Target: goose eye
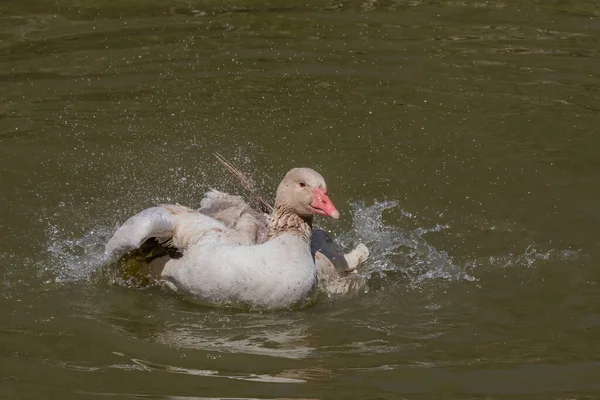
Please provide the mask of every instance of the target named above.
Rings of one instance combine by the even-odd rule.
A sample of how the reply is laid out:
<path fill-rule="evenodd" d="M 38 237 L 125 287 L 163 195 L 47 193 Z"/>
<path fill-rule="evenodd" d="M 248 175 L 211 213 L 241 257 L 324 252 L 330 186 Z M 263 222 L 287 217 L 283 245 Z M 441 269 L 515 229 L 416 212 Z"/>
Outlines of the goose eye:
<path fill-rule="evenodd" d="M 298 185 L 303 188 L 307 186 L 306 185 L 304 182 L 300 182 Z"/>

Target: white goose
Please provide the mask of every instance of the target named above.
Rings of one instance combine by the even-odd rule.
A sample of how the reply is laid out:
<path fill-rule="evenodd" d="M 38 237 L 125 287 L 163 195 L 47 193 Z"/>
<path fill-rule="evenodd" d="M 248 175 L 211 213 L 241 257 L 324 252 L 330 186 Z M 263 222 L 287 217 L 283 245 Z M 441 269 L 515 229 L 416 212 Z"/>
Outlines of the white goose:
<path fill-rule="evenodd" d="M 310 303 L 317 289 L 317 271 L 310 247 L 313 214 L 339 219 L 339 213 L 329 198 L 324 178 L 314 170 L 307 168 L 296 168 L 289 171 L 277 189 L 274 211 L 270 218 L 264 243 L 257 244 L 257 238 L 250 233 L 248 229 L 231 228 L 216 219 L 195 210 L 177 205 L 165 205 L 144 210 L 127 220 L 115 233 L 106 246 L 106 253 L 116 255 L 138 248 L 151 237 L 176 249 L 182 254 L 180 258 L 162 257 L 153 262 L 159 269 L 161 278 L 170 287 L 190 296 L 194 300 L 203 304 L 246 306 L 258 309 L 276 309 L 301 307 Z"/>
<path fill-rule="evenodd" d="M 232 195 L 215 190 L 210 190 L 203 199 L 199 211 L 216 219 L 229 227 L 244 232 L 247 237 L 255 243 L 261 243 L 266 240 L 269 218 L 274 208 L 259 194 L 254 181 L 219 153 L 214 153 L 217 159 L 239 182 L 252 195 L 249 204 L 240 196 Z M 362 242 L 353 250 L 347 253 L 338 247 L 331 238 L 324 230 L 313 227 L 311 241 L 311 252 L 316 263 L 319 285 L 319 289 L 326 294 L 344 294 L 357 291 L 366 285 L 366 279 L 356 273 L 358 268 L 369 258 L 369 250 Z"/>

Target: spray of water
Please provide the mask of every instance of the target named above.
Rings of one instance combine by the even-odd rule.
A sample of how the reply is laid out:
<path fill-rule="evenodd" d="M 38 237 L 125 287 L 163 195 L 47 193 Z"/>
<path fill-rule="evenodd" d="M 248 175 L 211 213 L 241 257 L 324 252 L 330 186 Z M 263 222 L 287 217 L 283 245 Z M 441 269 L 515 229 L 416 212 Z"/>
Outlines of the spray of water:
<path fill-rule="evenodd" d="M 492 256 L 483 260 L 465 260 L 458 262 L 446 251 L 435 247 L 427 241 L 426 235 L 432 233 L 441 233 L 450 227 L 444 223 L 428 227 L 418 227 L 411 230 L 402 229 L 396 224 L 385 223 L 384 216 L 387 210 L 400 208 L 398 201 L 382 201 L 367 205 L 362 201 L 353 204 L 353 218 L 351 230 L 335 236 L 335 240 L 345 247 L 350 248 L 361 242 L 370 248 L 370 260 L 361 268 L 360 273 L 367 281 L 367 290 L 370 282 L 383 280 L 384 284 L 401 276 L 406 283 L 415 286 L 430 280 L 461 281 L 476 281 L 474 270 L 479 267 L 502 267 L 521 266 L 530 267 L 541 261 L 552 259 L 571 259 L 577 256 L 577 251 L 542 250 L 530 245 L 520 254 L 512 253 Z M 108 260 L 104 252 L 104 245 L 117 227 L 96 224 L 80 237 L 71 237 L 56 226 L 51 226 L 48 230 L 47 260 L 44 264 L 53 275 L 55 281 L 62 282 L 87 279 L 96 271 L 106 266 Z M 400 209 L 402 217 L 410 219 L 414 218 L 410 212 Z"/>
<path fill-rule="evenodd" d="M 100 226 L 91 229 L 82 236 L 73 238 L 65 235 L 65 233 L 55 226 L 51 226 L 47 231 L 48 238 L 49 238 L 47 250 L 49 258 L 49 272 L 53 275 L 56 282 L 64 282 L 75 281 L 89 278 L 91 274 L 106 265 L 108 259 L 104 252 L 104 245 L 114 230 L 105 226 Z"/>

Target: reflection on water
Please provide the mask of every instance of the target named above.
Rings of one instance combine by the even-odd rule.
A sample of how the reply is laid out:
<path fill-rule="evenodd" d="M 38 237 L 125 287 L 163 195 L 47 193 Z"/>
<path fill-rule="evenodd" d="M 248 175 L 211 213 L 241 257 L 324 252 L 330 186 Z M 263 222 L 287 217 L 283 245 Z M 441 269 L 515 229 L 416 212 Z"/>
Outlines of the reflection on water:
<path fill-rule="evenodd" d="M 264 317 L 256 317 L 260 321 L 255 322 L 255 326 L 232 327 L 220 325 L 217 329 L 213 324 L 193 324 L 170 327 L 164 331 L 156 333 L 156 341 L 174 347 L 230 353 L 253 354 L 296 359 L 309 357 L 315 350 L 310 344 L 308 326 L 304 325 L 301 320 L 291 320 L 280 318 L 268 320 Z"/>
<path fill-rule="evenodd" d="M 273 383 L 306 383 L 306 381 L 302 379 L 280 376 L 263 375 L 249 374 L 250 375 L 230 376 L 221 374 L 217 371 L 190 369 L 164 365 L 155 364 L 144 360 L 132 359 L 133 364 L 125 364 L 113 365 L 108 368 L 127 369 L 135 369 L 150 372 L 155 370 L 173 373 L 209 377 L 251 381 Z M 286 372 L 285 370 L 282 374 L 283 376 Z"/>

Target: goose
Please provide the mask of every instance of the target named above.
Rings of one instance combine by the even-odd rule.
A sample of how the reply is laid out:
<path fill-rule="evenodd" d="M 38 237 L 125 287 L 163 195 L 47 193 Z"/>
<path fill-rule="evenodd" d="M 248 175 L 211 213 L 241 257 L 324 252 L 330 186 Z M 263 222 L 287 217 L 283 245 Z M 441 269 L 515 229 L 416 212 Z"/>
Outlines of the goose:
<path fill-rule="evenodd" d="M 259 193 L 253 180 L 219 153 L 213 153 L 217 159 L 238 181 L 246 191 L 250 193 L 251 198 L 248 203 L 240 196 L 232 195 L 213 189 L 207 192 L 200 205 L 198 211 L 214 218 L 228 226 L 243 232 L 256 243 L 261 243 L 265 241 L 269 218 L 274 209 Z M 366 284 L 364 277 L 357 275 L 357 269 L 369 258 L 369 250 L 364 244 L 360 243 L 351 251 L 346 254 L 323 229 L 313 227 L 311 241 L 311 252 L 315 260 L 318 274 L 319 289 L 327 295 L 338 294 L 343 294 L 363 288 Z"/>
<path fill-rule="evenodd" d="M 312 224 L 314 215 L 339 219 L 340 215 L 328 195 L 325 180 L 319 173 L 309 168 L 294 168 L 287 173 L 277 188 L 274 209 L 269 218 L 264 238 L 257 237 L 256 212 L 247 212 L 240 216 L 233 227 L 222 222 L 223 218 L 180 205 L 162 205 L 144 210 L 128 219 L 114 234 L 105 247 L 105 253 L 114 257 L 139 248 L 152 240 L 176 251 L 178 256 L 167 254 L 153 260 L 150 265 L 154 271 L 159 271 L 161 281 L 168 287 L 185 295 L 194 302 L 207 305 L 245 307 L 253 309 L 285 309 L 305 307 L 313 302 L 317 291 L 317 270 L 311 249 Z M 217 203 L 206 199 L 204 206 L 206 212 L 206 208 Z M 216 193 L 207 197 L 215 200 Z"/>

